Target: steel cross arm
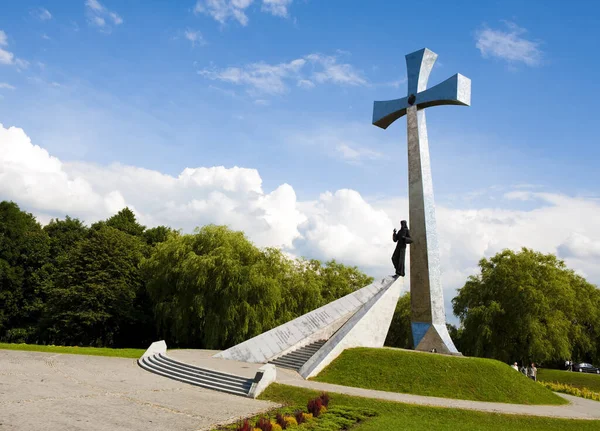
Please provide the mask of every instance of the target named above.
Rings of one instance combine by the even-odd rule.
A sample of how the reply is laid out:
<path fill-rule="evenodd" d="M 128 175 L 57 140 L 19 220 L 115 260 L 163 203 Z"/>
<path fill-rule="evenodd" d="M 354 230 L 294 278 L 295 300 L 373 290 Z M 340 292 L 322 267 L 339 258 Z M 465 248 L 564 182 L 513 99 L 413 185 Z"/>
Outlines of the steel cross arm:
<path fill-rule="evenodd" d="M 384 101 L 375 101 L 373 112 L 373 124 L 384 129 L 388 127 L 396 120 L 407 114 L 407 109 L 411 106 L 417 105 L 418 110 L 434 106 L 445 105 L 458 105 L 469 106 L 471 99 L 471 80 L 460 74 L 456 74 L 448 79 L 424 91 L 416 93 L 413 103 L 409 103 L 410 95 L 399 99 Z"/>

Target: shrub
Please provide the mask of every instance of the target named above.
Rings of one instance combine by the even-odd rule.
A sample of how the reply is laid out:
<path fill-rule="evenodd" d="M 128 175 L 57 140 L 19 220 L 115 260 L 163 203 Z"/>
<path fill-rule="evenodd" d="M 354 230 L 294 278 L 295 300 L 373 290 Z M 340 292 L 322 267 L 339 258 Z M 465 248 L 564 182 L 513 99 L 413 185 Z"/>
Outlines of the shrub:
<path fill-rule="evenodd" d="M 298 425 L 298 423 L 295 417 L 293 416 L 285 416 L 284 418 L 287 425 L 287 427 L 294 427 Z"/>
<path fill-rule="evenodd" d="M 316 398 L 308 401 L 307 408 L 308 412 L 312 414 L 314 418 L 320 415 L 323 405 L 322 401 L 320 397 Z"/>
<path fill-rule="evenodd" d="M 247 418 L 243 422 L 239 423 L 236 429 L 236 431 L 252 431 L 252 428 Z"/>
<path fill-rule="evenodd" d="M 594 392 L 586 388 L 580 388 L 574 387 L 570 385 L 560 383 L 546 382 L 540 382 L 542 385 L 555 392 L 560 392 L 580 397 L 597 401 L 600 401 L 600 393 Z"/>
<path fill-rule="evenodd" d="M 299 425 L 300 425 L 306 421 L 304 414 L 301 410 L 297 410 L 296 412 L 295 410 L 294 416 L 298 426 Z"/>
<path fill-rule="evenodd" d="M 272 428 L 272 424 L 269 418 L 267 417 L 262 417 L 257 420 L 255 427 L 262 431 L 273 431 Z"/>
<path fill-rule="evenodd" d="M 281 413 L 277 413 L 276 418 L 276 423 L 280 426 L 282 430 L 284 430 L 286 429 L 288 424 L 287 423 L 286 419 Z"/>
<path fill-rule="evenodd" d="M 327 408 L 329 407 L 330 396 L 325 392 L 322 392 L 320 396 L 321 401 L 323 406 Z"/>
<path fill-rule="evenodd" d="M 276 423 L 272 423 L 272 431 L 282 431 L 282 427 L 278 424 Z"/>
<path fill-rule="evenodd" d="M 308 421 L 312 420 L 314 416 L 313 415 L 312 413 L 302 413 L 302 415 L 304 418 L 305 422 Z"/>

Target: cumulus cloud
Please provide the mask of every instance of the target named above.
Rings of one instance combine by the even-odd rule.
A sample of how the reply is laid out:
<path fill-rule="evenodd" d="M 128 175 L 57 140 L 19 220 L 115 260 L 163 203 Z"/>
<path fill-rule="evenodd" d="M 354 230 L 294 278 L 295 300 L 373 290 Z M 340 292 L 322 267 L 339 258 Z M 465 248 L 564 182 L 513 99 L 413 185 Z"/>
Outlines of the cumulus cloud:
<path fill-rule="evenodd" d="M 111 33 L 113 25 L 116 26 L 121 25 L 123 21 L 122 17 L 115 12 L 108 9 L 97 0 L 85 0 L 86 14 L 88 18 L 88 23 L 93 26 L 98 27 L 103 33 Z"/>
<path fill-rule="evenodd" d="M 367 81 L 352 65 L 345 63 L 339 63 L 337 57 L 318 54 L 309 54 L 309 55 L 287 62 L 276 64 L 270 64 L 263 62 L 252 63 L 237 67 L 229 67 L 222 69 L 214 68 L 198 70 L 198 74 L 207 79 L 220 81 L 233 84 L 246 86 L 249 93 L 254 94 L 283 94 L 288 91 L 290 82 L 296 82 L 297 87 L 306 88 L 311 88 L 315 86 L 315 82 L 320 83 L 329 83 L 356 86 L 367 85 Z"/>
<path fill-rule="evenodd" d="M 511 22 L 505 22 L 506 30 L 493 29 L 484 27 L 476 32 L 476 46 L 480 51 L 483 57 L 495 57 L 513 63 L 522 62 L 529 66 L 535 66 L 540 63 L 542 55 L 538 42 L 531 41 L 523 37 L 527 30 L 519 27 L 515 24 Z"/>
<path fill-rule="evenodd" d="M 0 89 L 5 89 L 14 90 L 15 88 L 15 87 L 7 83 L 1 82 L 0 83 Z"/>
<path fill-rule="evenodd" d="M 250 22 L 246 12 L 253 2 L 253 0 L 198 0 L 194 7 L 194 14 L 202 13 L 211 17 L 219 23 L 224 24 L 229 20 L 235 20 L 244 27 Z M 288 9 L 293 0 L 262 0 L 261 11 L 277 16 L 284 17 L 288 17 Z"/>
<path fill-rule="evenodd" d="M 242 230 L 259 246 L 276 246 L 293 255 L 336 260 L 359 267 L 374 276 L 388 275 L 392 268 L 390 259 L 394 246 L 391 237 L 393 227 L 399 228 L 399 220 L 408 216 L 408 198 L 370 199 L 353 190 L 325 191 L 311 201 L 298 201 L 294 189 L 286 183 L 271 190 L 263 190 L 262 179 L 257 170 L 239 167 L 185 167 L 177 177 L 138 167 L 114 164 L 108 166 L 79 162 L 63 162 L 32 142 L 22 129 L 0 125 L 0 200 L 13 200 L 46 222 L 52 217 L 76 216 L 89 223 L 106 218 L 127 206 L 133 209 L 141 222 L 149 227 L 164 224 L 190 232 L 195 227 L 210 223 L 227 224 L 233 229 Z M 501 202 L 505 208 L 458 209 L 438 206 L 436 210 L 446 305 L 450 317 L 450 300 L 469 275 L 476 273 L 479 259 L 491 256 L 505 248 L 517 250 L 524 246 L 546 253 L 554 253 L 593 283 L 600 284 L 600 268 L 596 265 L 600 254 L 600 226 L 596 221 L 600 213 L 600 203 L 596 200 L 542 192 L 506 193 Z M 510 209 L 513 199 L 528 199 L 534 209 L 526 210 Z"/>

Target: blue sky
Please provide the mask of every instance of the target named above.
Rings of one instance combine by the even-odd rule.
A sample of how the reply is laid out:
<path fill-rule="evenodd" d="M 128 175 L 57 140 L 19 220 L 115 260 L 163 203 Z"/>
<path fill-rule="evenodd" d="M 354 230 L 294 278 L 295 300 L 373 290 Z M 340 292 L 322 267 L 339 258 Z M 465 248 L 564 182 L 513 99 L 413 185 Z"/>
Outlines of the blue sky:
<path fill-rule="evenodd" d="M 440 55 L 429 81 L 430 87 L 458 72 L 472 79 L 472 107 L 430 107 L 427 116 L 439 224 L 461 224 L 474 213 L 485 225 L 482 232 L 460 231 L 456 238 L 472 235 L 490 239 L 458 263 L 446 256 L 448 268 L 461 268 L 456 280 L 472 270 L 479 258 L 501 247 L 531 246 L 557 253 L 576 236 L 588 252 L 563 256 L 595 281 L 591 260 L 600 255 L 600 232 L 582 227 L 580 220 L 554 220 L 560 233 L 552 244 L 544 241 L 547 231 L 530 232 L 536 218 L 549 209 L 565 217 L 573 211 L 589 220 L 597 214 L 600 151 L 597 135 L 599 85 L 597 47 L 600 30 L 600 5 L 590 1 L 417 2 L 316 0 L 195 0 L 171 2 L 98 0 L 22 1 L 3 4 L 0 20 L 0 123 L 6 128 L 15 127 L 62 164 L 55 174 L 66 178 L 66 192 L 82 182 L 105 201 L 104 212 L 70 204 L 73 215 L 93 220 L 120 203 L 134 206 L 148 224 L 163 222 L 189 229 L 194 219 L 158 217 L 160 204 L 143 201 L 127 188 L 140 179 L 113 166 L 140 168 L 175 179 L 187 168 L 224 166 L 229 176 L 235 166 L 257 171 L 265 198 L 286 183 L 293 189 L 297 237 L 264 240 L 264 244 L 280 244 L 292 253 L 345 259 L 377 274 L 390 265 L 357 258 L 356 243 L 323 246 L 342 224 L 353 236 L 356 225 L 388 226 L 374 220 L 382 210 L 394 221 L 406 217 L 406 129 L 404 118 L 385 131 L 370 125 L 373 101 L 406 96 L 404 55 L 425 46 Z M 13 198 L 42 218 L 65 215 L 58 202 L 51 204 L 5 185 L 0 199 Z M 350 211 L 357 195 L 372 212 L 373 220 L 323 222 L 336 211 L 327 206 L 339 198 L 338 211 Z M 527 233 L 503 244 L 494 227 L 498 222 L 511 231 L 517 220 L 527 220 Z M 27 157 L 14 177 L 25 184 L 42 170 Z M 190 209 L 193 192 L 174 204 Z M 108 189 L 107 170 L 120 179 Z M 26 143 L 13 134 L 10 149 Z M 263 217 L 268 225 L 286 215 Z M 194 220 L 230 222 L 216 216 Z M 462 255 L 468 244 L 447 253 Z M 297 226 L 322 226 L 329 226 L 306 231 Z M 391 252 L 393 245 L 376 245 Z M 335 192 L 348 189 L 356 196 Z M 255 193 L 255 185 L 245 191 Z"/>

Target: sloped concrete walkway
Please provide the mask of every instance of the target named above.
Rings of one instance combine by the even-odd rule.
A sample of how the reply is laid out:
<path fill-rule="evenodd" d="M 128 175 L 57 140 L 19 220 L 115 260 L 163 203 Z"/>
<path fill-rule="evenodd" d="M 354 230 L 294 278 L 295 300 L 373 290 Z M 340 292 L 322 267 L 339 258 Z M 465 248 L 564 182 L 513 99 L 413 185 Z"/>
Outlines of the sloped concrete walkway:
<path fill-rule="evenodd" d="M 561 406 L 512 404 L 451 399 L 390 392 L 350 387 L 313 381 L 304 380 L 298 373 L 287 369 L 277 368 L 277 383 L 321 391 L 397 402 L 420 405 L 439 407 L 464 409 L 506 414 L 512 414 L 575 419 L 600 419 L 600 402 L 559 393 L 558 395 L 568 400 L 570 404 Z"/>

